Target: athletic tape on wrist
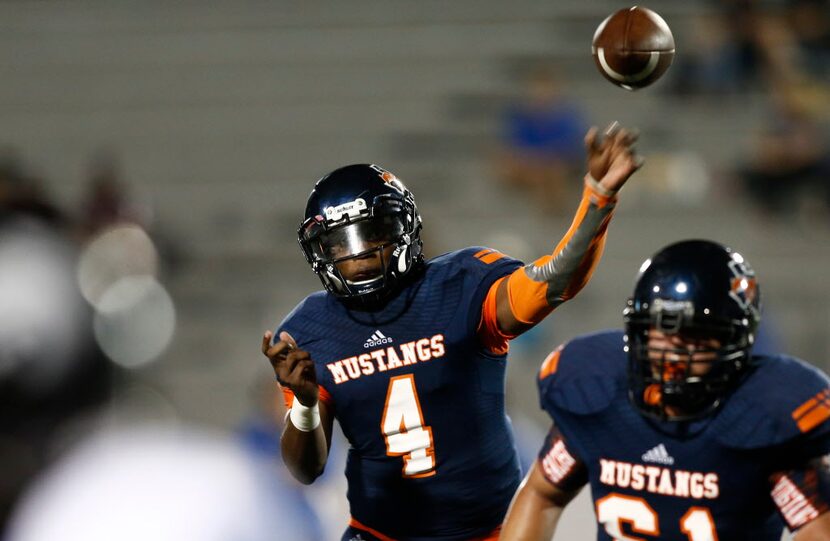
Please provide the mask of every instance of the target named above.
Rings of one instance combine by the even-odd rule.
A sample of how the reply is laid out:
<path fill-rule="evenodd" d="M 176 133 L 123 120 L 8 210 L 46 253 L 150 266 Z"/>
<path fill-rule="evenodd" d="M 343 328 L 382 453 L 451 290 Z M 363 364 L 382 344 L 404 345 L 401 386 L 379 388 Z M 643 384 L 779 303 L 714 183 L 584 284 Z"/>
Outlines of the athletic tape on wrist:
<path fill-rule="evenodd" d="M 311 407 L 307 407 L 301 404 L 295 396 L 289 414 L 290 420 L 294 427 L 303 432 L 310 432 L 317 428 L 320 423 L 320 417 L 318 403 Z"/>
<path fill-rule="evenodd" d="M 595 179 L 588 173 L 585 177 L 585 181 L 588 186 L 595 192 L 600 195 L 604 197 L 613 197 L 617 192 L 617 190 L 610 190 L 604 187 Z"/>

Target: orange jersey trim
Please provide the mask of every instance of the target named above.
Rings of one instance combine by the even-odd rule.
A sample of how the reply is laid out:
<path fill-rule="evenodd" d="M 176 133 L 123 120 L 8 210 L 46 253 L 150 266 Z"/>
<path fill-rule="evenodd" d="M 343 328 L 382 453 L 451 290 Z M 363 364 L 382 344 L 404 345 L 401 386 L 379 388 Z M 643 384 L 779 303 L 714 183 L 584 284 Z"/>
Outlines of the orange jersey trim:
<path fill-rule="evenodd" d="M 830 389 L 825 389 L 813 397 L 809 399 L 800 406 L 793 411 L 792 415 L 793 419 L 797 419 L 801 417 L 808 411 L 813 408 L 818 404 L 820 400 L 823 400 L 830 396 Z"/>
<path fill-rule="evenodd" d="M 484 537 L 479 537 L 472 540 L 473 541 L 498 541 L 500 536 L 501 526 L 499 526 Z"/>
<path fill-rule="evenodd" d="M 353 517 L 350 517 L 349 526 L 356 529 L 362 530 L 376 537 L 382 541 L 396 541 L 395 539 L 385 535 L 378 531 L 362 524 Z M 470 541 L 498 541 L 500 536 L 501 529 L 501 525 L 500 525 L 494 529 L 494 530 L 482 537 L 471 538 Z"/>
<path fill-rule="evenodd" d="M 804 433 L 808 432 L 823 422 L 830 418 L 830 389 L 825 389 L 804 403 L 793 411 L 792 416 L 800 431 Z"/>
<path fill-rule="evenodd" d="M 323 402 L 329 407 L 333 407 L 334 403 L 333 398 L 328 391 L 326 391 L 324 387 L 318 385 L 319 395 L 319 400 Z M 293 404 L 294 394 L 289 388 L 280 386 L 283 396 L 285 402 L 286 408 L 290 410 Z"/>
<path fill-rule="evenodd" d="M 497 251 L 489 249 L 484 249 L 474 254 L 474 257 L 486 264 L 491 264 L 507 256 Z"/>
<path fill-rule="evenodd" d="M 350 517 L 349 524 L 350 527 L 362 530 L 374 536 L 382 541 L 396 541 L 396 540 L 377 531 L 369 527 L 364 525 L 352 517 Z"/>

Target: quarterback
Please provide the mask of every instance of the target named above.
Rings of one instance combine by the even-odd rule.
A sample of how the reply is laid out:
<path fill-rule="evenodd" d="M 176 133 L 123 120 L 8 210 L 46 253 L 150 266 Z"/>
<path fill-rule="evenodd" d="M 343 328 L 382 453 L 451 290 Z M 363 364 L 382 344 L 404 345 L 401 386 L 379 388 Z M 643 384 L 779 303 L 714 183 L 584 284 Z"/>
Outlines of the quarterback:
<path fill-rule="evenodd" d="M 527 265 L 488 248 L 472 247 L 424 260 L 420 235 L 422 223 L 412 194 L 394 174 L 376 165 L 351 165 L 336 170 L 319 180 L 311 193 L 298 234 L 302 251 L 326 290 L 307 296 L 274 331 L 263 334 L 262 350 L 272 364 L 290 410 L 282 438 L 282 459 L 299 481 L 311 484 L 326 465 L 333 423 L 336 418 L 350 444 L 346 471 L 351 519 L 342 540 L 495 540 L 507 507 L 521 480 L 517 455 L 504 405 L 504 378 L 508 340 L 528 330 L 585 285 L 600 257 L 618 191 L 640 164 L 632 148 L 636 135 L 614 124 L 600 137 L 594 128 L 586 135 L 587 165 L 584 193 L 572 225 L 553 252 Z"/>

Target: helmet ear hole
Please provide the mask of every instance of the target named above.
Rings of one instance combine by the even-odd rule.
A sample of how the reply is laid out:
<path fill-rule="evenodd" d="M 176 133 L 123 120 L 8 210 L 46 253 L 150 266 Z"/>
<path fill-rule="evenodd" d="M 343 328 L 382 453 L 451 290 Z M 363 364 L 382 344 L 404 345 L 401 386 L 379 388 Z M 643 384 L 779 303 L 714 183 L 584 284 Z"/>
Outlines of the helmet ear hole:
<path fill-rule="evenodd" d="M 408 252 L 408 246 L 404 246 L 397 258 L 397 271 L 402 274 L 406 272 L 408 265 L 407 258 Z"/>

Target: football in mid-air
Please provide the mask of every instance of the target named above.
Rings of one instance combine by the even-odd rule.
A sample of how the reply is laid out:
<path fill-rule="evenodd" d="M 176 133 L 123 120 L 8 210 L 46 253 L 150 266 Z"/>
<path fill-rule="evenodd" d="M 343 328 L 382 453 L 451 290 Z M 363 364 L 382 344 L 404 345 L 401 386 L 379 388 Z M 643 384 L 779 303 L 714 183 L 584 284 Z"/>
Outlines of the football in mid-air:
<path fill-rule="evenodd" d="M 595 63 L 604 77 L 616 85 L 629 90 L 635 90 L 649 85 L 657 80 L 667 71 L 673 60 L 675 52 L 675 43 L 671 30 L 663 18 L 652 10 L 639 6 L 635 6 L 617 11 L 604 20 L 597 28 L 593 37 L 592 50 Z"/>

